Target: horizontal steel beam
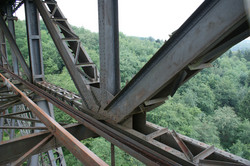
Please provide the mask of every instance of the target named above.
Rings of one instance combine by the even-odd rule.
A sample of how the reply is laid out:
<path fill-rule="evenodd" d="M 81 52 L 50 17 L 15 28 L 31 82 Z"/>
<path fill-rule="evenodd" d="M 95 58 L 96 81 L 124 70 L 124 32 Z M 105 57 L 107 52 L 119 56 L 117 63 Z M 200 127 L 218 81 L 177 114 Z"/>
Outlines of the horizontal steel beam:
<path fill-rule="evenodd" d="M 239 27 L 246 22 L 247 19 L 244 6 L 244 1 L 226 0 L 228 1 L 220 0 L 213 0 L 209 1 L 205 1 L 195 12 L 176 32 L 136 75 L 108 105 L 105 109 L 109 112 L 113 121 L 120 122 L 127 118 L 138 106 L 143 104 L 146 101 L 151 99 L 156 95 L 163 90 L 172 92 L 170 91 L 176 90 L 175 80 L 180 73 L 185 71 L 189 64 L 193 64 L 197 58 L 199 58 L 219 44 L 221 42 L 225 42 L 230 39 L 230 34 Z M 164 89 L 171 83 L 173 88 Z M 246 29 L 239 29 L 242 31 L 249 30 L 248 26 Z M 218 53 L 221 50 L 217 50 Z M 181 82 L 176 84 L 181 84 Z"/>
<path fill-rule="evenodd" d="M 199 166 L 246 166 L 243 164 L 236 163 L 230 162 L 220 161 L 206 160 L 200 160 L 200 162 Z"/>
<path fill-rule="evenodd" d="M 27 118 L 16 116 L 8 116 L 4 118 L 9 119 L 14 119 L 18 120 L 27 121 L 41 123 L 41 121 L 37 119 L 33 118 Z"/>
<path fill-rule="evenodd" d="M 18 129 L 33 130 L 47 130 L 47 128 L 45 127 L 29 127 L 15 126 L 0 126 L 0 129 Z"/>
<path fill-rule="evenodd" d="M 243 165 L 250 165 L 250 161 L 242 158 L 233 154 L 226 152 L 222 150 L 206 144 L 204 143 L 189 137 L 185 136 L 181 134 L 177 133 L 179 137 L 186 145 L 192 152 L 193 154 L 197 154 L 196 155 L 193 160 L 193 161 L 195 165 L 203 159 L 209 156 L 209 159 L 215 162 L 216 162 L 216 160 L 224 161 L 237 164 L 240 163 Z M 167 133 L 166 133 L 160 137 L 158 137 L 162 140 L 165 139 L 165 143 L 173 147 L 176 141 L 174 139 L 170 139 L 172 138 L 172 134 L 171 130 L 168 130 Z M 162 127 L 154 124 L 147 121 L 146 124 L 148 130 L 150 129 L 154 131 L 155 130 L 161 130 L 166 129 Z M 164 148 L 163 146 L 160 148 Z M 159 141 L 154 140 L 157 142 Z M 201 160 L 197 159 L 200 158 Z M 177 146 L 179 145 L 177 144 L 176 144 Z"/>
<path fill-rule="evenodd" d="M 48 131 L 42 131 L 44 132 L 35 133 L 23 136 L 7 141 L 1 142 L 0 145 L 0 165 L 3 165 L 11 162 L 16 160 L 20 157 L 26 152 L 41 141 L 43 139 L 49 135 L 51 133 Z M 70 125 L 64 126 L 67 131 L 71 133 L 74 137 L 80 140 L 86 139 L 92 137 L 96 137 L 97 135 L 93 132 L 82 125 L 78 124 L 72 124 Z M 63 146 L 63 145 L 59 140 L 54 137 L 51 141 L 40 149 L 37 153 L 45 152 L 49 150 L 57 148 Z"/>
<path fill-rule="evenodd" d="M 18 115 L 31 112 L 30 110 L 25 110 L 27 111 L 22 111 L 14 113 L 4 114 L 5 115 L 0 115 L 0 117 L 5 117 L 9 116 Z"/>

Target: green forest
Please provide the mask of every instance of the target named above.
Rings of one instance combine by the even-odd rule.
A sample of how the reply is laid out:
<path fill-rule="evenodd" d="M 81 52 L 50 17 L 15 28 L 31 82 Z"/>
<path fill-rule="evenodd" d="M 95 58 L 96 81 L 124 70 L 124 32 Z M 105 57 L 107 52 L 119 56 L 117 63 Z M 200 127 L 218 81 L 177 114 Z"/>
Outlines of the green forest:
<path fill-rule="evenodd" d="M 239 50 L 229 50 L 214 62 L 212 67 L 203 70 L 190 80 L 180 87 L 174 96 L 168 100 L 161 106 L 147 114 L 147 120 L 164 127 L 167 127 L 187 136 L 191 137 L 229 152 L 250 160 L 250 76 L 250 49 L 243 49 Z M 156 40 L 151 37 L 147 38 L 133 37 L 120 33 L 120 60 L 121 82 L 122 88 L 131 79 L 162 45 L 165 41 Z M 47 81 L 53 83 L 71 91 L 77 92 L 61 58 L 58 53 L 48 32 L 42 21 L 41 28 L 42 44 L 45 72 Z M 74 31 L 80 38 L 83 45 L 94 62 L 99 66 L 99 49 L 98 34 L 90 31 L 82 27 L 73 27 Z M 95 153 L 106 162 L 110 165 L 110 143 L 101 138 L 83 140 L 82 142 Z M 25 24 L 23 20 L 16 22 L 16 36 L 18 46 L 28 62 L 28 51 Z M 138 161 L 116 147 L 116 165 L 144 165 Z M 55 108 L 55 112 L 56 120 L 62 122 L 76 122 L 76 121 Z M 74 156 L 64 149 L 65 158 L 68 165 L 81 165 L 81 163 L 74 158 Z"/>

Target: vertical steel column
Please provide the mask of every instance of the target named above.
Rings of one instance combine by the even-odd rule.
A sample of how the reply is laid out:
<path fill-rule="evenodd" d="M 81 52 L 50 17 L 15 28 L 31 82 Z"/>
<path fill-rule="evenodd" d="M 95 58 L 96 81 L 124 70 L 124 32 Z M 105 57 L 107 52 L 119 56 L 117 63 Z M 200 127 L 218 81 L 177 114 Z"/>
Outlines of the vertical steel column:
<path fill-rule="evenodd" d="M 15 37 L 15 33 L 14 18 L 12 13 L 13 9 L 12 11 L 12 5 L 10 4 L 11 5 L 7 5 L 7 15 L 8 27 L 11 34 L 14 40 L 15 40 L 16 36 Z M 19 70 L 17 57 L 16 57 L 14 52 L 13 49 L 11 49 L 11 53 L 12 61 L 13 72 L 18 75 L 19 75 Z M 12 129 L 10 131 L 10 139 L 13 139 L 15 136 L 15 131 L 16 130 Z M 15 113 L 16 111 L 16 106 L 13 106 L 12 109 L 12 113 Z M 14 126 L 15 126 L 15 121 L 13 118 L 11 121 L 11 125 Z"/>
<path fill-rule="evenodd" d="M 111 143 L 111 166 L 115 166 L 115 149 L 114 144 Z"/>
<path fill-rule="evenodd" d="M 41 43 L 40 24 L 39 15 L 36 7 L 32 0 L 24 0 L 25 10 L 26 22 L 27 32 L 27 36 L 29 52 L 31 71 L 32 77 L 32 81 L 43 81 L 44 79 L 44 70 L 43 63 L 42 48 Z M 37 105 L 41 108 L 49 115 L 53 118 L 54 118 L 54 116 L 53 105 L 52 105 L 45 100 L 41 100 L 36 102 Z M 31 158 L 29 165 L 37 165 L 38 161 L 38 155 L 35 155 L 31 157 Z M 53 153 L 54 152 L 50 151 L 48 153 L 52 165 L 56 165 Z M 44 125 L 40 123 L 36 123 L 35 125 L 36 127 L 40 127 L 44 126 Z M 65 166 L 65 161 L 64 163 L 60 163 Z M 63 158 L 62 156 L 63 160 L 64 162 L 64 156 Z"/>
<path fill-rule="evenodd" d="M 100 60 L 100 85 L 102 92 L 102 106 L 108 105 L 107 96 L 108 91 L 110 94 L 115 95 L 120 91 L 120 79 L 119 56 L 119 37 L 118 14 L 118 0 L 98 0 L 98 5 L 99 27 L 99 38 Z M 114 146 L 111 142 L 111 166 L 115 166 L 115 153 Z"/>
<path fill-rule="evenodd" d="M 100 75 L 102 94 L 102 98 L 103 102 L 104 102 L 107 97 L 107 92 L 111 93 L 112 95 L 116 95 L 120 90 L 120 80 L 119 57 L 119 38 L 118 15 L 118 0 L 98 0 L 99 27 L 99 36 L 100 58 Z M 106 103 L 101 103 L 104 105 L 108 104 Z"/>
<path fill-rule="evenodd" d="M 38 12 L 35 5 L 34 5 L 33 1 L 27 0 L 25 0 L 25 9 L 26 21 L 26 25 L 28 40 L 29 54 L 30 60 L 30 64 L 32 75 L 32 81 L 42 81 L 44 78 L 43 62 L 42 53 L 41 41 L 40 28 L 40 22 Z"/>
<path fill-rule="evenodd" d="M 28 45 L 29 51 L 30 61 L 32 72 L 32 77 L 33 81 L 42 81 L 44 78 L 43 64 L 42 53 L 41 41 L 40 32 L 40 26 L 37 8 L 31 0 L 25 0 L 24 2 L 25 6 L 26 22 L 27 29 Z M 48 102 L 44 100 L 39 100 L 41 101 L 36 102 L 38 106 L 44 110 L 45 110 L 45 112 L 51 116 L 51 115 L 53 111 L 53 107 L 50 107 L 49 103 Z"/>
<path fill-rule="evenodd" d="M 7 68 L 8 64 L 7 51 L 5 39 L 4 34 L 2 30 L 0 30 L 0 49 L 1 59 L 3 67 Z"/>
<path fill-rule="evenodd" d="M 4 37 L 2 32 L 0 29 L 0 60 L 1 64 L 0 65 L 2 65 L 4 67 L 6 66 L 4 64 L 8 63 L 6 62 L 7 60 L 5 58 L 6 53 L 5 55 L 4 53 L 4 49 L 3 49 L 5 45 Z"/>
<path fill-rule="evenodd" d="M 3 130 L 5 129 L 0 129 L 0 143 L 3 139 L 3 133 L 4 131 Z M 0 126 L 4 126 L 4 118 L 0 118 Z M 1 116 L 3 113 L 0 113 Z"/>
<path fill-rule="evenodd" d="M 15 40 L 15 31 L 14 22 L 14 18 L 12 12 L 12 5 L 8 5 L 7 8 L 7 14 L 8 26 L 9 30 L 11 33 L 14 40 Z M 13 72 L 18 75 L 19 74 L 19 70 L 17 57 L 16 57 L 14 52 L 12 48 L 11 50 L 12 60 Z"/>
<path fill-rule="evenodd" d="M 10 139 L 16 138 L 15 137 L 15 129 L 10 129 Z M 11 119 L 11 126 L 15 126 L 16 120 L 15 119 Z M 16 113 L 17 107 L 18 106 L 13 106 L 12 109 L 12 113 Z"/>

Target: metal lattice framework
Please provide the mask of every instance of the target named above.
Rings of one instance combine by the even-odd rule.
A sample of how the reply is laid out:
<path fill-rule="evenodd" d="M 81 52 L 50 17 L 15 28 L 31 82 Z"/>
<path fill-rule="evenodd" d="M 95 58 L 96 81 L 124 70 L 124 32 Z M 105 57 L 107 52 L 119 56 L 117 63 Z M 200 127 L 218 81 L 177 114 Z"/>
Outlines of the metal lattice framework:
<path fill-rule="evenodd" d="M 59 4 L 54 0 L 5 0 L 0 3 L 1 12 L 0 21 L 0 127 L 0 165 L 10 164 L 19 165 L 28 160 L 28 165 L 39 165 L 39 163 L 51 165 L 66 165 L 62 151 L 61 146 L 65 147 L 77 158 L 86 165 L 108 165 L 82 144 L 80 140 L 99 136 L 103 137 L 111 143 L 111 164 L 115 166 L 115 158 L 114 145 L 120 148 L 147 165 L 250 165 L 250 161 L 244 159 L 175 132 L 176 131 L 161 127 L 146 121 L 146 113 L 163 104 L 169 96 L 173 96 L 179 87 L 204 68 L 211 66 L 211 63 L 229 48 L 248 37 L 250 33 L 244 0 L 215 0 L 205 1 L 156 53 L 122 90 L 120 90 L 119 45 L 118 10 L 118 0 L 98 0 L 99 27 L 100 73 L 81 43 L 79 38 L 73 31 L 67 19 L 59 8 Z M 78 91 L 79 95 L 45 81 L 43 63 L 41 38 L 39 20 L 40 14 L 61 56 Z M 25 8 L 27 37 L 30 65 L 27 64 L 15 41 L 15 33 L 13 13 L 24 3 Z M 57 107 L 78 121 L 78 124 L 61 124 L 54 120 L 53 105 Z M 8 61 L 6 42 L 10 44 L 12 65 Z M 3 135 L 8 136 L 8 140 L 3 141 Z"/>

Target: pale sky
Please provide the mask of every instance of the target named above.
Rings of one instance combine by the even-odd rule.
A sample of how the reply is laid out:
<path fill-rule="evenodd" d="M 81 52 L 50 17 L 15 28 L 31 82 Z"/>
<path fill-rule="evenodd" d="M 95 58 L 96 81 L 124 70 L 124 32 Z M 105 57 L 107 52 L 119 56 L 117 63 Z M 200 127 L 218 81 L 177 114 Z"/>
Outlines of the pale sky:
<path fill-rule="evenodd" d="M 119 8 L 119 31 L 129 36 L 147 37 L 151 36 L 156 39 L 160 39 L 165 40 L 169 38 L 169 34 L 178 29 L 182 24 L 195 10 L 204 0 L 118 0 Z M 81 27 L 81 26 L 93 32 L 98 32 L 98 19 L 97 0 L 56 0 L 59 6 L 70 24 L 76 26 Z M 24 9 L 20 8 L 16 14 L 20 19 L 24 20 Z"/>

